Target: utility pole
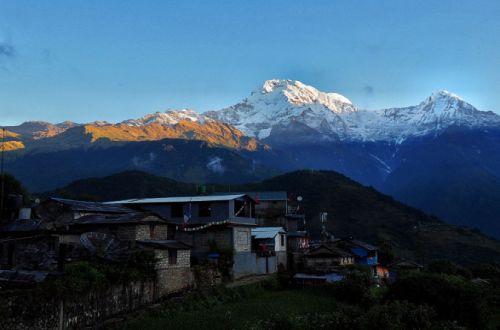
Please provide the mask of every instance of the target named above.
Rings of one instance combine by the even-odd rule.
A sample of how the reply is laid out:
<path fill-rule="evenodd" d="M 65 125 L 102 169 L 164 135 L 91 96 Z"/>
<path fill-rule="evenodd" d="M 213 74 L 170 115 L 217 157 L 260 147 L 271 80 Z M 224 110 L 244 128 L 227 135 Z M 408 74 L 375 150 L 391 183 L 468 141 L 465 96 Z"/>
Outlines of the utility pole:
<path fill-rule="evenodd" d="M 6 128 L 2 127 L 2 139 L 1 146 L 0 173 L 1 177 L 0 190 L 0 223 L 3 222 L 4 210 L 5 179 L 4 167 L 4 163 L 5 141 L 5 129 Z"/>

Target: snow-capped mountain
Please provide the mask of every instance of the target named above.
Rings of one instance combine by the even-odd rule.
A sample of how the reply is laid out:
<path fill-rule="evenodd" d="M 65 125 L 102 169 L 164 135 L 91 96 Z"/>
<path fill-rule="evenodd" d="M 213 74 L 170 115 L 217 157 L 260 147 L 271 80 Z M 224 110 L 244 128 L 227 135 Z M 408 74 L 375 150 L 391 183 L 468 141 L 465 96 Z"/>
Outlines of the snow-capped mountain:
<path fill-rule="evenodd" d="M 334 93 L 323 93 L 313 87 L 305 85 L 299 81 L 289 80 L 267 80 L 260 89 L 254 91 L 248 98 L 237 104 L 225 109 L 204 113 L 210 117 L 231 124 L 250 136 L 262 139 L 269 137 L 273 128 L 280 126 L 286 127 L 295 121 L 302 123 L 323 133 L 345 135 L 347 131 L 346 123 L 340 116 L 357 111 L 352 103 L 344 96 Z"/>
<path fill-rule="evenodd" d="M 430 96 L 418 105 L 402 108 L 383 109 L 376 112 L 381 119 L 377 126 L 380 133 L 381 128 L 385 134 L 379 134 L 380 139 L 394 139 L 400 142 L 408 137 L 434 134 L 452 126 L 470 128 L 476 128 L 500 125 L 500 116 L 490 111 L 480 111 L 456 95 L 447 91 L 437 91 Z M 375 139 L 377 134 L 372 134 Z"/>
<path fill-rule="evenodd" d="M 185 120 L 198 123 L 203 124 L 207 122 L 213 122 L 213 119 L 206 116 L 200 114 L 192 110 L 188 109 L 181 109 L 179 110 L 171 109 L 164 112 L 157 112 L 153 114 L 148 114 L 141 118 L 137 119 L 131 119 L 121 122 L 121 124 L 125 124 L 131 126 L 142 126 L 152 124 L 160 124 L 170 126 L 178 124 L 180 122 Z"/>
<path fill-rule="evenodd" d="M 340 94 L 320 92 L 315 88 L 293 80 L 267 80 L 261 88 L 253 92 L 250 97 L 235 105 L 218 111 L 211 111 L 204 114 L 209 117 L 235 126 L 249 136 L 266 139 L 275 135 L 294 134 L 299 126 L 302 133 L 306 129 L 313 129 L 308 134 L 314 133 L 316 137 L 325 140 L 335 139 L 360 141 L 388 141 L 400 143 L 409 137 L 436 133 L 451 126 L 459 126 L 473 128 L 500 125 L 500 117 L 494 113 L 480 111 L 456 95 L 446 91 L 438 91 L 416 106 L 371 111 L 357 109 L 350 100 Z"/>

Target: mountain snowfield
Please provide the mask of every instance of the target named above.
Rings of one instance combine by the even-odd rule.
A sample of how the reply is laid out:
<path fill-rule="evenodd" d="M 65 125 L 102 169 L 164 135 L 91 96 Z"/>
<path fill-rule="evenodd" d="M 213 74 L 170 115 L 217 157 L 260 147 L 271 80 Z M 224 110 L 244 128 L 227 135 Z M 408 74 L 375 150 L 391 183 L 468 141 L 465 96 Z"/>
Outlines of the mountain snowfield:
<path fill-rule="evenodd" d="M 400 143 L 409 137 L 435 133 L 451 126 L 458 126 L 474 128 L 500 125 L 500 117 L 494 113 L 480 111 L 456 95 L 446 91 L 438 91 L 416 106 L 377 110 L 358 110 L 349 99 L 337 93 L 325 93 L 295 80 L 267 80 L 263 86 L 241 102 L 225 109 L 206 112 L 205 115 L 219 121 L 229 123 L 248 135 L 260 139 L 266 139 L 279 130 L 281 134 L 289 126 L 295 123 L 303 124 L 321 134 L 325 140 L 384 141 Z"/>
<path fill-rule="evenodd" d="M 164 112 L 157 112 L 153 114 L 148 114 L 141 118 L 137 119 L 131 119 L 121 122 L 121 124 L 125 124 L 131 126 L 142 126 L 155 123 L 165 125 L 171 126 L 175 125 L 184 120 L 193 122 L 197 122 L 201 124 L 208 122 L 213 122 L 214 120 L 208 117 L 189 109 L 182 109 L 178 110 L 170 109 Z"/>

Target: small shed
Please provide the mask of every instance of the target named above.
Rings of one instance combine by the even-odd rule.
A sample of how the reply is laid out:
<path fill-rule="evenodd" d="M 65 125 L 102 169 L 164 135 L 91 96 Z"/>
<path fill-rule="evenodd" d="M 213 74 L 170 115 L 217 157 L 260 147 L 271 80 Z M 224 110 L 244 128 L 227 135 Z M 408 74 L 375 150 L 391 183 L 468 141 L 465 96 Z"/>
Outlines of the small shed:
<path fill-rule="evenodd" d="M 251 234 L 254 241 L 254 246 L 258 252 L 262 252 L 266 251 L 274 255 L 278 252 L 286 252 L 286 231 L 281 227 L 257 227 L 251 229 Z"/>

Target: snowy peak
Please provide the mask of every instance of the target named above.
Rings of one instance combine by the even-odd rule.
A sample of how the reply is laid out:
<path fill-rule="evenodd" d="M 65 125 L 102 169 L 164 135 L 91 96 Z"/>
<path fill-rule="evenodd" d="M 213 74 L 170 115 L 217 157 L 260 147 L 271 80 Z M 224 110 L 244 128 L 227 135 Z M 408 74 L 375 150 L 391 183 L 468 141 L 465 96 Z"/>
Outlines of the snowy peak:
<path fill-rule="evenodd" d="M 291 129 L 299 124 L 311 129 L 315 136 L 323 141 L 339 140 L 389 141 L 400 143 L 410 137 L 438 133 L 451 126 L 474 128 L 500 125 L 500 117 L 494 113 L 480 111 L 457 95 L 444 90 L 436 91 L 416 106 L 386 109 L 373 111 L 357 109 L 349 99 L 337 93 L 326 93 L 296 80 L 284 80 L 275 79 L 265 81 L 262 86 L 241 102 L 225 109 L 204 113 L 209 117 L 233 125 L 249 136 L 276 141 L 289 139 L 295 132 Z"/>
<path fill-rule="evenodd" d="M 271 99 L 272 98 L 281 98 L 288 103 L 300 106 L 311 104 L 321 104 L 335 112 L 340 112 L 344 110 L 353 111 L 357 110 L 353 106 L 351 101 L 342 95 L 335 93 L 324 93 L 311 86 L 309 86 L 297 80 L 284 80 L 275 79 L 265 81 L 261 88 L 253 92 L 251 97 L 246 100 L 258 100 L 263 97 Z M 350 105 L 350 107 L 341 107 L 342 104 Z"/>
<path fill-rule="evenodd" d="M 262 87 L 252 92 L 250 96 L 234 106 L 225 109 L 204 113 L 209 117 L 235 126 L 249 136 L 265 139 L 271 135 L 273 128 L 277 127 L 280 132 L 283 127 L 287 127 L 293 122 L 298 122 L 319 130 L 324 134 L 344 134 L 346 128 L 339 115 L 358 111 L 349 100 L 340 94 L 321 92 L 315 88 L 294 80 L 284 80 L 272 79 L 264 82 Z"/>
<path fill-rule="evenodd" d="M 459 96 L 450 92 L 442 90 L 443 91 L 437 91 L 431 94 L 427 99 L 422 102 L 419 106 L 422 110 L 427 111 L 438 113 L 443 113 L 453 111 L 462 111 L 466 110 L 471 111 L 479 111 L 470 104 L 466 102 Z"/>
<path fill-rule="evenodd" d="M 129 119 L 121 123 L 129 126 L 140 126 L 152 124 L 159 124 L 163 125 L 172 126 L 177 124 L 182 121 L 196 122 L 200 124 L 203 124 L 208 121 L 212 121 L 213 120 L 194 111 L 189 109 L 175 110 L 171 109 L 164 112 L 157 112 L 153 114 L 148 114 L 141 118 L 137 119 Z"/>

